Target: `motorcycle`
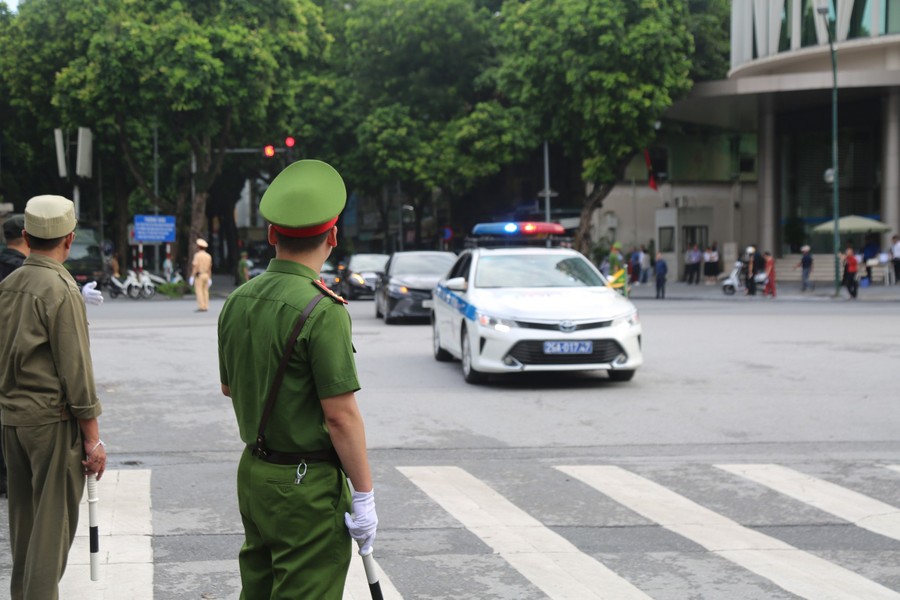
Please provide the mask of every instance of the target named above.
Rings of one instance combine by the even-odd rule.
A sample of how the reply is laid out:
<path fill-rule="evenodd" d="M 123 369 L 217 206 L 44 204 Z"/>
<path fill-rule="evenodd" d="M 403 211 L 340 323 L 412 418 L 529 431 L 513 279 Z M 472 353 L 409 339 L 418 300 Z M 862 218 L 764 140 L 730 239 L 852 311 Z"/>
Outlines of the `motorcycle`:
<path fill-rule="evenodd" d="M 738 259 L 735 264 L 732 270 L 727 277 L 722 280 L 722 290 L 725 295 L 733 295 L 738 291 L 744 291 L 746 287 L 744 281 L 743 271 L 744 263 Z M 765 272 L 754 275 L 757 287 L 765 286 L 767 279 Z"/>
<path fill-rule="evenodd" d="M 107 275 L 101 284 L 108 289 L 111 297 L 114 299 L 121 295 L 129 297 L 133 299 L 138 299 L 141 295 L 140 284 L 134 271 L 128 270 L 126 276 L 121 279 L 112 275 Z"/>

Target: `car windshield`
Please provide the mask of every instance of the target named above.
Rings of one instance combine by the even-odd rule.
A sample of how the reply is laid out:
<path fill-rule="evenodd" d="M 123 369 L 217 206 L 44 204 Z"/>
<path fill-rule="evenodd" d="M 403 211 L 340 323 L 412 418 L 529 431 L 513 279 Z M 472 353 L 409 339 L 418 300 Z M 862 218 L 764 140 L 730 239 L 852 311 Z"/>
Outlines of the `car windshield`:
<path fill-rule="evenodd" d="M 352 257 L 349 264 L 350 269 L 357 272 L 364 271 L 384 271 L 384 267 L 388 257 L 387 255 L 377 254 L 360 254 Z"/>
<path fill-rule="evenodd" d="M 525 288 L 548 287 L 581 287 L 604 286 L 605 282 L 584 258 L 577 256 L 553 254 L 529 254 L 525 255 L 509 255 L 483 256 L 478 263 L 474 286 L 481 288 Z"/>
<path fill-rule="evenodd" d="M 392 270 L 394 275 L 443 275 L 449 271 L 455 261 L 455 255 L 429 254 L 431 255 L 394 255 Z"/>

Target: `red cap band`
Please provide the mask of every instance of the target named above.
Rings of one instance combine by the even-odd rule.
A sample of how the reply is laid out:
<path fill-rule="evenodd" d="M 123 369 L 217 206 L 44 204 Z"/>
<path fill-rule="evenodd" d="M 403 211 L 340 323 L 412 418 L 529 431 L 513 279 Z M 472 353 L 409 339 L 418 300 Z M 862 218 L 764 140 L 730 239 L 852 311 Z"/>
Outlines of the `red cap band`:
<path fill-rule="evenodd" d="M 294 238 L 311 237 L 325 232 L 332 228 L 338 221 L 338 215 L 331 220 L 321 224 L 304 228 L 289 228 L 276 225 L 273 224 L 273 228 L 278 232 L 283 235 Z"/>

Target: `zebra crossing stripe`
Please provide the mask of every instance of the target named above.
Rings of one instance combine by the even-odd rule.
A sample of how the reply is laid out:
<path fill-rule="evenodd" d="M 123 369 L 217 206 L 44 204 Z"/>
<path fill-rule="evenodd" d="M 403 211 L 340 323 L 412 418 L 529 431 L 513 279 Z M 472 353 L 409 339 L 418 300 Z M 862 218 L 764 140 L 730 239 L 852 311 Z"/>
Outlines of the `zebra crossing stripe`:
<path fill-rule="evenodd" d="M 150 470 L 107 470 L 97 484 L 100 543 L 99 562 L 100 578 L 98 582 L 90 580 L 89 513 L 86 493 L 80 506 L 78 526 L 74 543 L 70 551 L 66 571 L 59 585 L 60 598 L 90 598 L 94 600 L 153 600 L 153 569 Z"/>
<path fill-rule="evenodd" d="M 346 580 L 342 600 L 371 600 L 371 594 L 362 560 L 356 550 L 356 545 L 354 542 L 351 561 Z M 402 600 L 402 597 L 376 561 L 376 569 L 384 600 Z M 376 541 L 376 554 L 377 552 L 377 539 Z"/>
<path fill-rule="evenodd" d="M 899 594 L 851 571 L 796 548 L 788 544 L 745 527 L 645 478 L 615 466 L 556 466 L 559 470 L 579 480 L 646 518 L 728 560 L 771 581 L 782 588 L 801 597 L 819 600 L 899 599 Z"/>
<path fill-rule="evenodd" d="M 900 465 L 885 465 L 886 467 L 887 468 L 895 471 L 900 472 Z"/>
<path fill-rule="evenodd" d="M 724 464 L 715 467 L 748 479 L 842 519 L 849 521 L 857 526 L 887 537 L 900 540 L 900 509 L 862 494 L 779 465 L 765 464 Z"/>
<path fill-rule="evenodd" d="M 553 532 L 488 486 L 458 467 L 397 467 L 400 472 L 510 564 L 514 568 L 548 596 L 556 600 L 570 599 L 575 600 L 608 599 L 612 600 L 649 599 L 646 594 L 593 558 L 581 552 L 563 537 Z"/>

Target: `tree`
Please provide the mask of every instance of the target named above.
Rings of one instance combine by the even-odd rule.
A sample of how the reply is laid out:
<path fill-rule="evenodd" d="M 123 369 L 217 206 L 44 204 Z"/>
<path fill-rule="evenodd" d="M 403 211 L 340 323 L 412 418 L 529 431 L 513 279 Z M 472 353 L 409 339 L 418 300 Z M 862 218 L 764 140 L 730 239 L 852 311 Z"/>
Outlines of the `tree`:
<path fill-rule="evenodd" d="M 118 150 L 142 196 L 161 210 L 183 216 L 190 205 L 188 248 L 206 231 L 206 204 L 208 193 L 222 169 L 225 148 L 237 143 L 258 144 L 284 132 L 292 114 L 303 69 L 320 58 L 330 41 L 322 25 L 320 9 L 307 0 L 258 0 L 254 2 L 222 2 L 213 0 L 184 3 L 167 0 L 102 0 L 92 3 L 74 0 L 57 7 L 63 21 L 81 23 L 86 31 L 79 36 L 84 46 L 58 64 L 53 89 L 53 103 L 69 123 L 108 124 L 114 133 Z M 152 187 L 149 139 L 154 125 L 169 145 L 165 191 L 157 197 Z M 31 0 L 25 6 L 42 14 L 60 0 Z M 54 37 L 44 30 L 42 37 Z"/>
<path fill-rule="evenodd" d="M 348 104 L 356 118 L 357 157 L 351 160 L 350 175 L 362 190 L 377 196 L 382 189 L 399 187 L 416 207 L 416 231 L 419 235 L 422 208 L 437 188 L 450 195 L 466 189 L 482 177 L 497 172 L 501 166 L 521 154 L 532 140 L 523 141 L 522 128 L 511 126 L 527 117 L 521 109 L 508 110 L 496 98 L 493 87 L 481 77 L 495 55 L 492 36 L 493 18 L 485 8 L 477 8 L 471 0 L 367 0 L 351 6 L 345 17 L 345 31 L 337 36 L 347 42 L 339 64 L 346 76 Z M 386 228 L 388 205 L 382 203 L 382 220 Z"/>
<path fill-rule="evenodd" d="M 526 109 L 539 124 L 538 135 L 560 146 L 568 157 L 579 165 L 585 193 L 576 245 L 586 255 L 590 252 L 589 232 L 591 216 L 622 175 L 633 155 L 653 140 L 655 122 L 675 99 L 689 91 L 692 43 L 687 27 L 687 13 L 682 0 L 509 0 L 503 4 L 500 64 L 496 72 L 499 87 L 515 105 Z"/>
<path fill-rule="evenodd" d="M 730 0 L 688 0 L 689 21 L 688 25 L 694 40 L 695 49 L 691 73 L 691 78 L 694 82 L 724 79 L 727 75 L 730 64 L 730 18 L 731 4 Z"/>

